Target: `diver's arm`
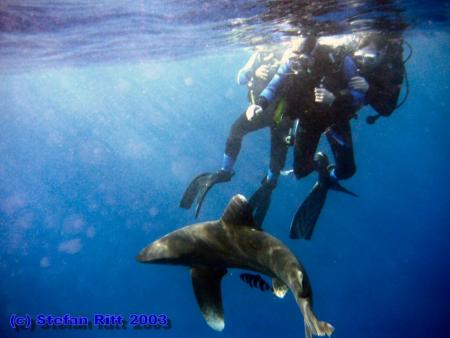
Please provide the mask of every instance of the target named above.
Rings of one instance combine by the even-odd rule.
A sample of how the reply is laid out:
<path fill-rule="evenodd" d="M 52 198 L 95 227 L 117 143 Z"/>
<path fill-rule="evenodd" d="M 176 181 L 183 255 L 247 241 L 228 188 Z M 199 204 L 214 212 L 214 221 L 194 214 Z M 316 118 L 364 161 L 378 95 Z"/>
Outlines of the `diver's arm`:
<path fill-rule="evenodd" d="M 255 104 L 259 105 L 263 109 L 267 108 L 270 103 L 274 102 L 277 97 L 279 93 L 280 89 L 286 81 L 288 75 L 293 73 L 291 62 L 292 61 L 288 61 L 280 65 L 277 71 L 271 80 L 259 96 Z"/>
<path fill-rule="evenodd" d="M 365 104 L 366 93 L 367 93 L 369 86 L 367 82 L 363 77 L 359 75 L 356 64 L 351 56 L 346 56 L 344 60 L 343 68 L 344 72 L 344 77 L 347 83 L 347 89 L 336 94 L 336 99 L 334 102 L 335 105 L 348 105 L 359 108 Z"/>
<path fill-rule="evenodd" d="M 286 79 L 286 75 L 293 73 L 292 68 L 292 63 L 290 60 L 293 54 L 293 48 L 288 48 L 284 53 L 281 59 L 280 64 L 275 74 L 271 80 L 256 100 L 255 104 L 259 106 L 264 109 L 271 103 L 275 100 L 280 88 Z"/>
<path fill-rule="evenodd" d="M 253 117 L 264 112 L 269 105 L 276 100 L 278 94 L 280 89 L 285 82 L 288 74 L 292 74 L 291 63 L 289 60 L 288 62 L 283 64 L 278 68 L 277 72 L 269 83 L 261 93 L 258 97 L 255 102 L 248 107 L 246 112 L 246 116 L 249 121 L 253 119 Z"/>
<path fill-rule="evenodd" d="M 247 108 L 246 113 L 247 120 L 251 120 L 257 115 L 264 113 L 265 109 L 273 102 L 276 100 L 278 94 L 281 87 L 285 82 L 288 74 L 292 73 L 290 62 L 288 62 L 283 64 L 278 68 L 277 72 L 269 83 L 266 87 L 252 104 Z"/>
<path fill-rule="evenodd" d="M 291 58 L 293 54 L 293 49 L 289 48 L 284 54 L 282 58 L 281 64 L 278 68 L 277 71 L 271 80 L 258 97 L 247 109 L 246 114 L 248 120 L 252 120 L 254 116 L 259 114 L 264 113 L 264 111 L 270 104 L 276 100 L 280 93 L 280 89 L 286 81 L 288 75 L 296 73 L 293 68 L 294 67 L 293 62 Z"/>
<path fill-rule="evenodd" d="M 344 107 L 359 108 L 364 105 L 366 94 L 369 88 L 369 84 L 363 77 L 358 74 L 356 65 L 352 58 L 347 55 L 344 60 L 343 68 L 344 72 L 344 78 L 346 82 L 346 89 L 334 93 L 323 87 L 317 87 L 314 89 L 315 97 L 315 102 L 337 107 L 340 108 Z"/>
<path fill-rule="evenodd" d="M 248 84 L 249 80 L 250 81 L 254 71 L 256 62 L 258 58 L 259 52 L 255 52 L 249 59 L 244 67 L 240 69 L 237 76 L 237 80 L 238 84 L 243 85 Z"/>

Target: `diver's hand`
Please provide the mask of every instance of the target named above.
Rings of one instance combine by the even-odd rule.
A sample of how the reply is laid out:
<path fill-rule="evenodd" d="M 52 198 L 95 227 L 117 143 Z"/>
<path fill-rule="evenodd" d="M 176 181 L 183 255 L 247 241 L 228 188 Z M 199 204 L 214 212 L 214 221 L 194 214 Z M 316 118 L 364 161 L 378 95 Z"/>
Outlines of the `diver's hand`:
<path fill-rule="evenodd" d="M 255 77 L 256 77 L 262 80 L 267 81 L 269 78 L 269 72 L 270 68 L 269 65 L 262 65 L 256 69 L 255 73 Z"/>
<path fill-rule="evenodd" d="M 314 91 L 315 95 L 315 102 L 320 103 L 326 104 L 330 106 L 332 105 L 335 99 L 335 95 L 331 92 L 324 88 L 315 87 Z"/>
<path fill-rule="evenodd" d="M 260 114 L 263 110 L 261 106 L 254 104 L 253 104 L 249 106 L 246 111 L 246 117 L 248 121 L 251 121 L 256 115 Z"/>
<path fill-rule="evenodd" d="M 350 89 L 360 91 L 364 93 L 365 93 L 368 91 L 369 87 L 369 85 L 365 78 L 360 76 L 355 76 L 350 79 L 349 84 Z"/>

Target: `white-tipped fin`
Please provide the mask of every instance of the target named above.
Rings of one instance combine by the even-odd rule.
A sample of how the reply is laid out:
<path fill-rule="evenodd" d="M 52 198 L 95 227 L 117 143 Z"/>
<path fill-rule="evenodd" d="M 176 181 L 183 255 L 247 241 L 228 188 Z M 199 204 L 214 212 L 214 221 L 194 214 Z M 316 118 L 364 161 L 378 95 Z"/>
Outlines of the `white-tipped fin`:
<path fill-rule="evenodd" d="M 287 285 L 279 279 L 277 278 L 273 278 L 272 281 L 273 293 L 279 298 L 284 298 L 289 289 Z"/>
<path fill-rule="evenodd" d="M 225 326 L 224 319 L 223 315 L 218 314 L 214 311 L 207 311 L 202 313 L 208 325 L 213 329 L 217 331 L 223 331 L 223 330 Z"/>
<path fill-rule="evenodd" d="M 221 293 L 221 279 L 226 273 L 226 269 L 217 269 L 194 267 L 191 271 L 191 276 L 195 295 L 202 314 L 208 325 L 213 329 L 217 331 L 222 331 L 225 327 Z"/>

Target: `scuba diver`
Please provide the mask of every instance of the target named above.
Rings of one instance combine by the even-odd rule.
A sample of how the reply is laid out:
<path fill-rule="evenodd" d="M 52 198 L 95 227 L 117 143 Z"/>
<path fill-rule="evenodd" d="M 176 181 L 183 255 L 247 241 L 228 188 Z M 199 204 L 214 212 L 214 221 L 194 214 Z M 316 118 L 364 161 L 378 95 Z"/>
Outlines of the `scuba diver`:
<path fill-rule="evenodd" d="M 209 190 L 216 184 L 230 181 L 234 173 L 233 168 L 239 154 L 244 136 L 249 133 L 270 126 L 271 137 L 270 168 L 262 181 L 261 186 L 249 201 L 254 209 L 256 221 L 260 226 L 268 208 L 272 191 L 276 187 L 279 175 L 284 166 L 290 139 L 289 135 L 293 123 L 285 113 L 285 100 L 276 98 L 266 109 L 266 113 L 250 120 L 245 112 L 237 118 L 231 127 L 226 143 L 222 166 L 219 171 L 202 173 L 193 180 L 186 190 L 180 202 L 180 207 L 189 209 L 197 198 L 195 210 L 195 218 L 199 213 L 203 202 Z M 250 58 L 245 66 L 239 71 L 237 79 L 239 84 L 249 86 L 248 98 L 251 103 L 255 103 L 255 100 L 275 74 L 280 64 L 283 53 L 280 49 L 270 49 L 266 48 L 255 52 Z"/>
<path fill-rule="evenodd" d="M 255 103 L 248 107 L 246 115 L 255 117 L 266 114 L 266 108 L 279 97 L 284 97 L 287 107 L 286 113 L 293 119 L 299 119 L 300 123 L 295 135 L 294 154 L 294 173 L 297 179 L 303 178 L 315 170 L 319 173 L 319 178 L 312 191 L 298 209 L 291 224 L 290 237 L 310 239 L 315 225 L 330 189 L 357 196 L 341 185 L 338 181 L 352 177 L 356 170 L 354 158 L 350 121 L 364 104 L 369 87 L 367 80 L 360 74 L 353 56 L 342 49 L 333 48 L 319 44 L 316 37 L 311 34 L 305 38 L 303 42 L 293 42 L 292 48 L 288 52 L 284 62 L 268 85 L 261 93 Z M 315 153 L 322 133 L 326 135 L 335 159 L 336 164 L 330 164 L 326 155 L 321 152 Z"/>
<path fill-rule="evenodd" d="M 370 84 L 366 99 L 367 103 L 376 111 L 377 115 L 368 116 L 366 120 L 368 124 L 373 124 L 382 116 L 386 117 L 391 115 L 395 109 L 399 108 L 407 99 L 409 92 L 409 85 L 405 68 L 405 64 L 412 55 L 412 48 L 400 35 L 396 33 L 389 34 L 385 33 L 373 32 L 364 36 L 361 40 L 357 49 L 354 54 L 355 59 L 361 72 Z M 406 93 L 399 104 L 398 101 L 404 80 L 406 84 Z M 403 61 L 403 44 L 406 44 L 410 53 L 407 58 Z"/>

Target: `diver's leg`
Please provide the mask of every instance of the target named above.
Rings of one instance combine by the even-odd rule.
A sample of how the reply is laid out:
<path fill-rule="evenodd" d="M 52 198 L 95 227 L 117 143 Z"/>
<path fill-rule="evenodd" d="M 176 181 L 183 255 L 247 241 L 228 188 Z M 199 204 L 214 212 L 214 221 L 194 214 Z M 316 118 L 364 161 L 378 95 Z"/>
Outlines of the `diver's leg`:
<path fill-rule="evenodd" d="M 236 159 L 239 153 L 243 137 L 249 132 L 258 129 L 262 123 L 260 119 L 250 121 L 246 120 L 245 111 L 232 125 L 227 142 L 221 170 L 214 172 L 205 172 L 196 177 L 190 184 L 184 193 L 179 207 L 189 209 L 197 198 L 196 212 L 195 210 L 196 216 L 199 214 L 202 204 L 208 192 L 215 184 L 229 181 L 233 175 L 233 167 Z"/>
<path fill-rule="evenodd" d="M 271 114 L 262 113 L 254 117 L 251 121 L 247 120 L 245 112 L 237 118 L 231 127 L 229 135 L 227 139 L 225 149 L 223 162 L 222 166 L 222 170 L 231 172 L 233 168 L 235 162 L 239 154 L 244 136 L 249 133 L 269 126 L 271 119 Z"/>
<path fill-rule="evenodd" d="M 340 185 L 337 180 L 350 177 L 355 173 L 355 168 L 352 143 L 351 138 L 350 125 L 347 120 L 346 122 L 338 125 L 333 125 L 332 128 L 327 129 L 326 134 L 336 160 L 336 167 L 329 165 L 328 159 L 326 155 L 320 152 L 316 153 L 314 157 L 313 167 L 319 172 L 319 179 L 314 186 L 306 198 L 299 207 L 292 221 L 290 231 L 290 237 L 295 239 L 300 238 L 309 239 L 311 238 L 322 209 L 326 201 L 327 194 L 330 189 L 346 193 L 356 197 L 357 195 Z"/>
<path fill-rule="evenodd" d="M 335 158 L 335 168 L 331 170 L 330 174 L 331 178 L 338 180 L 350 178 L 356 173 L 356 169 L 352 139 L 350 121 L 344 121 L 335 124 L 328 129 L 326 133 L 327 138 Z"/>
<path fill-rule="evenodd" d="M 295 139 L 294 158 L 294 173 L 298 179 L 307 175 L 316 169 L 319 173 L 319 179 L 304 200 L 299 206 L 292 220 L 290 230 L 290 238 L 295 239 L 301 238 L 310 239 L 313 233 L 316 224 L 322 209 L 325 203 L 328 190 L 328 185 L 322 183 L 321 176 L 322 169 L 326 156 L 321 153 L 315 154 L 321 135 L 321 131 L 319 128 L 309 129 L 299 126 Z"/>
<path fill-rule="evenodd" d="M 270 172 L 274 175 L 278 176 L 284 167 L 287 155 L 288 149 L 288 144 L 286 138 L 289 134 L 290 129 L 293 123 L 289 117 L 283 117 L 283 119 L 276 125 L 271 128 L 271 142 L 270 165 Z"/>
<path fill-rule="evenodd" d="M 320 138 L 321 134 L 320 130 L 312 129 L 307 129 L 300 125 L 297 131 L 295 139 L 294 150 L 294 173 L 298 180 L 299 179 L 306 176 L 317 168 L 314 159 L 314 155 L 318 145 Z"/>
<path fill-rule="evenodd" d="M 267 174 L 262 181 L 261 185 L 255 193 L 250 198 L 249 202 L 252 207 L 254 220 L 259 227 L 261 228 L 271 202 L 271 195 L 277 184 L 280 173 L 284 166 L 288 149 L 288 145 L 285 139 L 289 132 L 290 127 L 292 123 L 289 118 L 284 118 L 279 124 L 271 126 L 271 144 L 270 167 Z"/>

